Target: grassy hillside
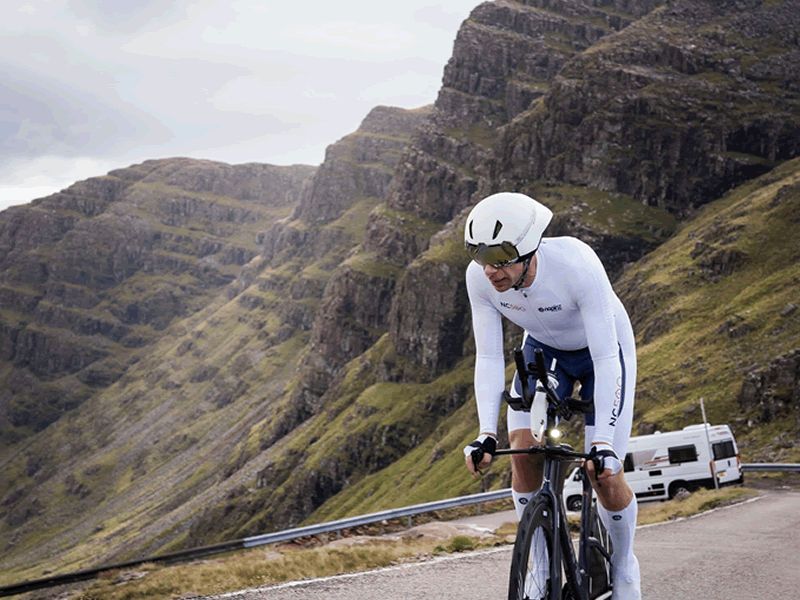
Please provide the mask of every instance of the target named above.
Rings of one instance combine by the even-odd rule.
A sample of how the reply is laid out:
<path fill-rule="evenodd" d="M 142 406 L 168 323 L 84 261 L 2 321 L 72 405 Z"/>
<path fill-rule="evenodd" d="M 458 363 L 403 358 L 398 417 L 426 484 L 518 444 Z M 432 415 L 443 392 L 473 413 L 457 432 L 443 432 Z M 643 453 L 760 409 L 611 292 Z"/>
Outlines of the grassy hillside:
<path fill-rule="evenodd" d="M 58 193 L 0 213 L 0 458 L 15 444 L 34 434 L 115 381 L 163 334 L 165 327 L 202 309 L 260 252 L 257 235 L 267 225 L 292 213 L 303 185 L 314 173 L 314 167 L 276 167 L 250 164 L 233 166 L 211 161 L 178 158 L 149 161 L 77 183 Z"/>
<path fill-rule="evenodd" d="M 785 434 L 796 443 L 798 431 L 794 416 L 763 423 L 755 406 L 742 406 L 738 401 L 745 375 L 768 365 L 773 359 L 800 347 L 800 315 L 790 307 L 798 302 L 798 284 L 800 280 L 800 241 L 797 237 L 800 209 L 800 161 L 794 159 L 755 181 L 741 186 L 705 209 L 680 232 L 623 275 L 618 286 L 631 309 L 639 338 L 640 381 L 636 415 L 641 428 L 669 429 L 700 421 L 699 398 L 704 397 L 710 421 L 731 423 L 742 443 L 744 460 L 798 460 L 800 453 L 796 448 L 775 448 L 773 442 Z"/>

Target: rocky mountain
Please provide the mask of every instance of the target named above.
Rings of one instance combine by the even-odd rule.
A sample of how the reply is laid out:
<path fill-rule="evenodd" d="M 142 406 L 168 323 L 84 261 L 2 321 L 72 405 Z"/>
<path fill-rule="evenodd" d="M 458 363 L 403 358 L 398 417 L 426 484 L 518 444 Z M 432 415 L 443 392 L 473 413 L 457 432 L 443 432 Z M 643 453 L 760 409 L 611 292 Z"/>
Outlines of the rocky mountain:
<path fill-rule="evenodd" d="M 304 183 L 315 173 L 311 166 L 279 167 L 257 164 L 231 165 L 188 159 L 152 160 L 75 184 L 59 193 L 24 206 L 9 209 L 0 214 L 0 361 L 0 440 L 4 445 L 41 430 L 117 379 L 148 345 L 160 338 L 169 324 L 198 310 L 237 276 L 242 267 L 260 252 L 255 235 L 268 222 L 284 217 L 298 203 Z"/>
<path fill-rule="evenodd" d="M 134 348 L 122 372 L 110 386 L 103 387 L 28 442 L 4 447 L 0 489 L 4 490 L 0 511 L 8 566 L 25 573 L 40 552 L 58 555 L 65 566 L 119 555 L 124 544 L 130 556 L 184 539 L 193 514 L 219 503 L 245 485 L 253 485 L 272 444 L 301 423 L 308 410 L 291 401 L 293 391 L 326 283 L 334 269 L 363 238 L 368 212 L 379 200 L 413 128 L 430 112 L 377 107 L 366 117 L 359 130 L 330 146 L 321 168 L 292 167 L 306 177 L 279 187 L 281 202 L 260 218 L 234 223 L 169 221 L 169 227 L 183 226 L 189 236 L 201 225 L 216 233 L 230 232 L 254 250 L 203 296 L 191 293 L 196 309 L 164 323 L 140 348 Z M 121 197 L 119 212 L 135 210 L 146 226 L 157 227 L 173 202 L 161 195 L 148 204 Z M 207 216 L 237 203 L 230 197 L 207 194 L 195 199 Z M 37 542 L 37 533 L 55 518 L 66 526 L 59 535 Z M 194 268 L 216 264 L 209 257 L 196 257 Z M 226 183 L 210 175 L 203 185 L 217 187 Z M 159 277 L 180 284 L 179 270 Z M 160 279 L 144 280 L 142 290 L 154 289 Z M 183 167 L 202 171 L 206 164 L 193 161 Z M 344 184 L 350 193 L 343 201 L 339 191 Z M 25 365 L 8 365 L 22 371 Z M 231 167 L 216 165 L 221 172 Z M 276 169 L 262 164 L 263 171 Z"/>
<path fill-rule="evenodd" d="M 798 95 L 800 2 L 733 1 L 499 0 L 477 5 L 458 33 L 435 106 L 413 111 L 380 107 L 368 114 L 358 131 L 331 145 L 320 168 L 295 171 L 295 179 L 270 191 L 239 198 L 230 187 L 236 177 L 205 177 L 203 190 L 165 178 L 134 194 L 139 179 L 105 208 L 130 220 L 111 220 L 116 232 L 65 244 L 19 234 L 8 223 L 42 218 L 40 205 L 0 215 L 0 290 L 16 308 L 7 312 L 3 295 L 0 376 L 32 381 L 0 401 L 7 423 L 0 458 L 0 565 L 8 581 L 41 574 L 42 569 L 66 569 L 294 526 L 299 523 L 445 497 L 507 483 L 501 468 L 477 484 L 464 474 L 459 448 L 475 436 L 470 320 L 463 280 L 462 226 L 468 209 L 481 195 L 506 188 L 527 192 L 554 207 L 551 235 L 577 235 L 597 248 L 633 317 L 639 345 L 640 379 L 634 427 L 641 432 L 696 423 L 700 395 L 713 421 L 732 423 L 748 460 L 797 460 L 797 322 L 798 245 L 793 236 L 798 204 Z M 67 257 L 51 276 L 76 298 L 101 297 L 97 304 L 70 299 L 70 311 L 109 323 L 116 336 L 96 334 L 37 375 L 24 360 L 12 331 L 42 328 L 32 317 L 44 294 L 28 280 L 53 261 L 51 253 Z M 207 205 L 193 224 L 162 213 L 177 188 L 234 209 L 259 201 L 270 206 L 235 234 L 208 214 L 221 214 Z M 196 238 L 209 236 L 221 244 L 210 254 L 190 253 Z M 39 422 L 11 420 L 21 406 L 50 415 Z M 167 187 L 161 202 L 137 203 L 142 194 Z M 148 272 L 142 265 L 162 264 L 158 279 L 134 283 Z M 55 224 L 72 216 L 71 209 L 55 208 L 48 213 Z M 103 264 L 80 273 L 83 253 Z M 76 394 L 68 406 L 55 406 L 64 389 Z M 90 206 L 89 193 L 79 193 L 71 205 Z M 233 247 L 244 249 L 239 261 L 224 262 Z M 70 325 L 63 335 L 89 336 Z"/>

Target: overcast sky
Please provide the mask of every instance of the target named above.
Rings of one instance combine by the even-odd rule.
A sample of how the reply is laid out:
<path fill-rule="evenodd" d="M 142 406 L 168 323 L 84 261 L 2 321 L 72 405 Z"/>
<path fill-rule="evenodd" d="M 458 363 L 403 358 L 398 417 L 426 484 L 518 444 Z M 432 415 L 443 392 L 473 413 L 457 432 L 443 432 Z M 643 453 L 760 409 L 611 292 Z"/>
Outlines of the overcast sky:
<path fill-rule="evenodd" d="M 0 210 L 60 190 L 73 182 L 151 158 L 182 156 L 213 159 L 231 163 L 320 164 L 326 146 L 357 128 L 366 113 L 377 104 L 415 108 L 434 102 L 458 27 L 480 0 L 406 0 L 397 3 L 372 0 L 219 0 L 36 0 L 5 5 L 0 23 Z"/>

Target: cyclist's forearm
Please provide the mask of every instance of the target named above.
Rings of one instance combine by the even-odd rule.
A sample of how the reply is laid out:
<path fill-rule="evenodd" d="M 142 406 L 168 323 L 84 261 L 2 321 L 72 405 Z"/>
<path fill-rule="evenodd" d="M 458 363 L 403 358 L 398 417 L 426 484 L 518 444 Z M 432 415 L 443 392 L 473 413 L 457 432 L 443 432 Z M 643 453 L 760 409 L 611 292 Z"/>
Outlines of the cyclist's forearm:
<path fill-rule="evenodd" d="M 620 414 L 622 391 L 622 376 L 621 365 L 618 357 L 609 357 L 593 361 L 595 374 L 594 404 L 595 416 L 595 432 L 593 441 L 606 444 L 613 447 L 614 434 Z"/>
<path fill-rule="evenodd" d="M 505 384 L 504 361 L 502 357 L 478 355 L 476 360 L 474 381 L 480 432 L 496 436 L 501 403 L 502 393 Z"/>

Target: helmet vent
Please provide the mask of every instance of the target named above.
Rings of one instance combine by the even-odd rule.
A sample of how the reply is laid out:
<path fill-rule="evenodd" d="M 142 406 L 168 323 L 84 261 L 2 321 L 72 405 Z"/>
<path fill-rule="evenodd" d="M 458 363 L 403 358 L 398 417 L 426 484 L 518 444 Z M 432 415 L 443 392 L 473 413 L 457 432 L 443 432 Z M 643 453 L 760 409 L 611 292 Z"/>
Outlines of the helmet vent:
<path fill-rule="evenodd" d="M 492 239 L 495 239 L 499 233 L 503 226 L 503 224 L 498 220 L 495 225 L 494 230 L 492 237 Z"/>
<path fill-rule="evenodd" d="M 473 238 L 474 240 L 473 228 L 473 224 L 474 220 L 472 221 L 470 221 L 468 225 L 469 233 L 470 238 Z"/>

